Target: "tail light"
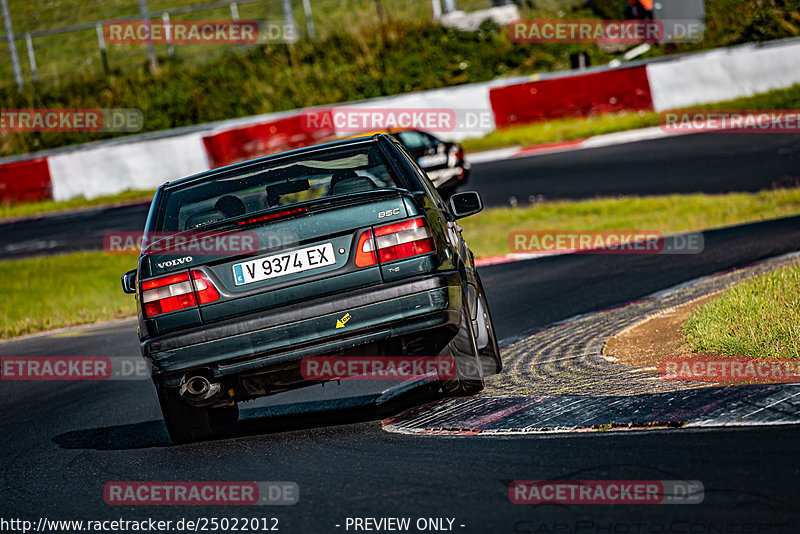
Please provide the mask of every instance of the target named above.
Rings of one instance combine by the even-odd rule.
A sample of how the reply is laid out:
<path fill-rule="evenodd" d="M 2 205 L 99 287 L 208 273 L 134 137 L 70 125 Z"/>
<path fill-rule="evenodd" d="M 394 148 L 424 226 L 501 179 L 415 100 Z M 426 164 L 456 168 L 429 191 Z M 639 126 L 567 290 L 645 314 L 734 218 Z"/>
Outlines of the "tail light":
<path fill-rule="evenodd" d="M 290 216 L 307 211 L 308 207 L 300 207 L 302 208 L 297 208 L 285 210 L 279 212 L 267 214 L 262 216 L 251 218 L 237 222 L 237 226 L 246 226 L 257 223 Z"/>
<path fill-rule="evenodd" d="M 362 233 L 359 239 L 356 250 L 355 263 L 356 267 L 367 267 L 377 264 L 377 257 L 374 250 L 373 241 L 373 234 L 371 230 Z"/>
<path fill-rule="evenodd" d="M 204 304 L 218 300 L 220 295 L 218 291 L 204 273 L 197 271 L 191 271 L 191 279 L 189 272 L 183 272 L 145 281 L 142 284 L 142 304 L 145 317 L 149 317 L 196 306 L 200 304 Z"/>
<path fill-rule="evenodd" d="M 220 295 L 216 288 L 206 275 L 200 271 L 193 270 L 191 273 L 192 280 L 193 280 L 199 304 L 205 304 L 216 301 L 220 298 Z"/>
<path fill-rule="evenodd" d="M 424 219 L 420 218 L 379 227 L 361 234 L 357 248 L 355 262 L 358 268 L 415 256 L 436 251 L 435 243 L 430 230 Z"/>

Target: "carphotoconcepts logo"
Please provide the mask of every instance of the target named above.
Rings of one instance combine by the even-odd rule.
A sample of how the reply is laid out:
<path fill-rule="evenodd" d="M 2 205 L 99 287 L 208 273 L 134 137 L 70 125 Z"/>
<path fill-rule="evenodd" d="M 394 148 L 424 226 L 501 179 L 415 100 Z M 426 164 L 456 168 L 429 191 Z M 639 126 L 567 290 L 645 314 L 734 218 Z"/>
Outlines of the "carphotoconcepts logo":
<path fill-rule="evenodd" d="M 756 534 L 792 534 L 796 532 L 791 523 L 761 521 L 755 518 L 751 520 L 733 519 L 721 513 L 718 517 L 706 520 L 691 520 L 679 517 L 661 520 L 650 517 L 645 520 L 624 519 L 610 520 L 575 519 L 568 521 L 542 521 L 540 517 L 515 522 L 513 532 L 517 534 L 536 534 L 551 533 L 574 534 L 739 534 L 751 533 Z"/>
<path fill-rule="evenodd" d="M 573 253 L 596 254 L 698 254 L 704 249 L 704 239 L 702 233 L 693 233 L 664 237 L 661 232 L 641 230 L 627 231 L 514 231 L 509 234 L 509 247 L 513 254 L 544 255 Z"/>
<path fill-rule="evenodd" d="M 259 38 L 259 24 L 255 21 L 194 20 L 190 21 L 109 21 L 104 23 L 103 30 L 105 41 L 112 44 L 146 43 L 151 42 L 157 44 L 249 44 L 256 43 Z"/>
<path fill-rule="evenodd" d="M 738 358 L 670 358 L 660 361 L 660 377 L 667 380 L 679 380 L 709 382 L 752 382 L 775 383 L 795 383 L 800 382 L 800 361 L 788 359 L 761 361 L 742 357 Z"/>
<path fill-rule="evenodd" d="M 192 255 L 199 256 L 230 255 L 253 255 L 263 248 L 281 246 L 287 242 L 287 237 L 272 233 L 264 239 L 259 239 L 259 234 L 252 232 L 218 233 L 208 232 L 185 232 L 181 233 L 155 232 L 146 233 L 138 232 L 117 231 L 106 233 L 104 237 L 104 251 L 111 254 L 132 254 L 157 255 Z M 294 242 L 295 236 L 291 236 L 288 242 Z"/>
<path fill-rule="evenodd" d="M 800 110 L 685 110 L 683 111 L 668 111 L 661 113 L 661 129 L 668 133 L 717 132 L 750 133 L 800 133 Z"/>
<path fill-rule="evenodd" d="M 570 504 L 700 504 L 704 498 L 704 487 L 700 481 L 618 480 L 530 480 L 526 481 L 514 481 L 509 484 L 508 493 L 509 500 L 515 504 L 542 504 L 547 503 Z"/>
<path fill-rule="evenodd" d="M 668 20 L 664 21 L 644 20 L 569 20 L 559 19 L 553 20 L 541 19 L 539 20 L 519 20 L 511 22 L 508 27 L 510 40 L 517 43 L 582 43 L 613 44 L 633 44 L 679 42 L 701 42 L 706 28 L 702 22 L 694 20 Z"/>
<path fill-rule="evenodd" d="M 387 356 L 360 356 L 326 357 L 305 357 L 301 362 L 301 376 L 308 380 L 336 380 L 345 379 L 368 380 L 404 380 L 413 379 L 446 380 L 456 378 L 456 367 L 453 358 L 445 356 L 428 357 L 414 356 L 391 357 Z"/>
<path fill-rule="evenodd" d="M 149 379 L 150 375 L 145 362 L 141 356 L 125 357 L 69 356 L 10 356 L 0 358 L 0 380 L 7 381 L 50 381 L 129 380 L 140 380 Z"/>
<path fill-rule="evenodd" d="M 494 115 L 490 109 L 424 108 L 396 108 L 342 107 L 328 110 L 311 110 L 303 113 L 303 123 L 305 128 L 311 130 L 333 130 L 339 133 L 359 133 L 388 130 L 402 130 L 415 129 L 434 133 L 483 131 L 494 126 Z"/>
<path fill-rule="evenodd" d="M 0 109 L 0 132 L 6 133 L 11 132 L 25 133 L 30 132 L 139 132 L 143 127 L 143 113 L 140 109 L 118 108 L 109 108 L 105 109 L 95 108 L 80 109 L 62 108 L 27 108 L 25 109 Z"/>
<path fill-rule="evenodd" d="M 293 505 L 299 501 L 299 486 L 294 482 L 273 481 L 269 482 L 246 482 L 242 481 L 212 482 L 173 481 L 167 482 L 122 481 L 105 483 L 103 494 L 104 502 L 109 505 Z"/>

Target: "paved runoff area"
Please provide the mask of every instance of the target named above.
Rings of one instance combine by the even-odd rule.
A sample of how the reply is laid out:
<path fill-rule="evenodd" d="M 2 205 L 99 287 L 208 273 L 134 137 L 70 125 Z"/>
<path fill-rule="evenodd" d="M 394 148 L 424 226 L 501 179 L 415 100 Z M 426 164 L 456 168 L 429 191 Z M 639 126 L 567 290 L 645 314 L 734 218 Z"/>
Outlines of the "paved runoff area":
<path fill-rule="evenodd" d="M 716 387 L 709 383 L 663 379 L 656 368 L 622 365 L 603 355 L 605 340 L 655 315 L 718 291 L 751 277 L 800 261 L 800 256 L 793 254 L 699 279 L 622 306 L 574 318 L 515 340 L 503 350 L 504 372 L 488 379 L 486 388 L 479 397 L 449 399 L 411 409 L 384 421 L 384 428 L 391 432 L 423 434 L 508 434 L 553 431 L 577 431 L 677 427 L 703 427 L 800 423 L 800 384 L 768 384 Z"/>

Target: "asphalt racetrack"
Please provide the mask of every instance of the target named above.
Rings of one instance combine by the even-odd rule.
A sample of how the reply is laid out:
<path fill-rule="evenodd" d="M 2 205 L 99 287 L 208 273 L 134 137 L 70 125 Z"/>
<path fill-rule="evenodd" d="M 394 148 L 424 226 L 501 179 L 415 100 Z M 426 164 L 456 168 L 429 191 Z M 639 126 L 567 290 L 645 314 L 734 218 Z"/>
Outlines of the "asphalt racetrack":
<path fill-rule="evenodd" d="M 2 445 L 0 515 L 30 520 L 47 519 L 196 519 L 202 517 L 277 517 L 280 533 L 354 532 L 346 518 L 362 517 L 450 518 L 453 532 L 535 533 L 694 533 L 797 532 L 800 464 L 797 460 L 798 429 L 790 425 L 691 430 L 661 429 L 611 432 L 553 433 L 523 436 L 413 436 L 385 432 L 375 413 L 359 405 L 366 392 L 337 385 L 242 406 L 241 432 L 231 438 L 177 447 L 169 445 L 151 382 L 142 381 L 4 382 L 0 389 Z M 705 275 L 800 250 L 800 217 L 705 232 L 705 250 L 699 255 L 616 256 L 570 255 L 485 267 L 481 272 L 499 334 L 506 342 L 578 314 L 618 305 Z M 646 142 L 646 149 L 630 145 L 477 165 L 474 186 L 489 200 L 499 195 L 501 178 L 521 196 L 532 190 L 553 198 L 574 185 L 573 196 L 763 189 L 783 176 L 800 173 L 797 147 L 779 136 L 732 135 L 713 141 L 697 135 Z M 106 482 L 127 480 L 158 481 L 295 481 L 300 488 L 300 502 L 291 506 L 215 507 L 189 506 L 108 506 L 102 498 Z M 507 488 L 512 480 L 698 480 L 706 488 L 703 503 L 675 505 L 512 505 Z M 131 320 L 31 337 L 0 344 L 1 356 L 41 355 L 130 356 L 138 354 L 135 323 Z M 653 175 L 641 176 L 639 158 L 653 157 Z M 307 401 L 303 414 L 288 415 L 288 406 L 299 400 Z M 112 224 L 133 224 L 136 211 L 130 209 Z M 25 229 L 0 232 L 5 246 Z M 350 408 L 331 412 L 324 407 L 337 402 Z M 27 227 L 33 236 L 51 222 Z"/>
<path fill-rule="evenodd" d="M 797 185 L 800 181 L 800 147 L 794 134 L 749 134 L 714 133 L 685 135 L 613 146 L 499 160 L 474 165 L 470 182 L 465 188 L 480 191 L 486 206 L 507 206 L 512 196 L 520 205 L 536 199 L 581 199 L 602 196 L 635 195 L 659 195 L 677 193 L 721 193 L 734 191 L 753 192 L 777 186 Z M 140 231 L 144 226 L 149 202 L 136 205 L 93 209 L 33 220 L 0 224 L 0 256 L 8 258 L 102 248 L 104 234 L 114 231 Z"/>

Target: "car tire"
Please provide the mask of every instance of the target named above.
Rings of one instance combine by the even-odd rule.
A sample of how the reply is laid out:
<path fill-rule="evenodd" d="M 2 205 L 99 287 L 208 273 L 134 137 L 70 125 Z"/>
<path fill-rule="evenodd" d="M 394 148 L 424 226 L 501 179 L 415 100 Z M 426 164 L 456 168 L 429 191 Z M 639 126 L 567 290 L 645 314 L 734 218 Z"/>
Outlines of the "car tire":
<path fill-rule="evenodd" d="M 471 316 L 466 296 L 463 295 L 463 308 L 457 334 L 447 345 L 439 355 L 452 358 L 455 363 L 455 377 L 441 381 L 442 389 L 446 396 L 470 396 L 476 394 L 484 389 L 483 368 L 480 360 L 472 325 Z"/>
<path fill-rule="evenodd" d="M 188 443 L 211 438 L 220 434 L 226 428 L 236 423 L 239 413 L 236 403 L 229 407 L 217 408 L 198 407 L 190 405 L 175 392 L 169 389 L 157 386 L 158 397 L 164 421 L 171 441 L 176 444 Z"/>
<path fill-rule="evenodd" d="M 489 341 L 485 347 L 479 350 L 479 354 L 483 368 L 483 375 L 484 377 L 501 373 L 503 367 L 502 360 L 490 310 L 486 299 L 484 290 L 481 279 L 477 275 L 478 294 L 479 302 L 477 320 L 484 321 L 485 327 L 488 333 Z"/>

